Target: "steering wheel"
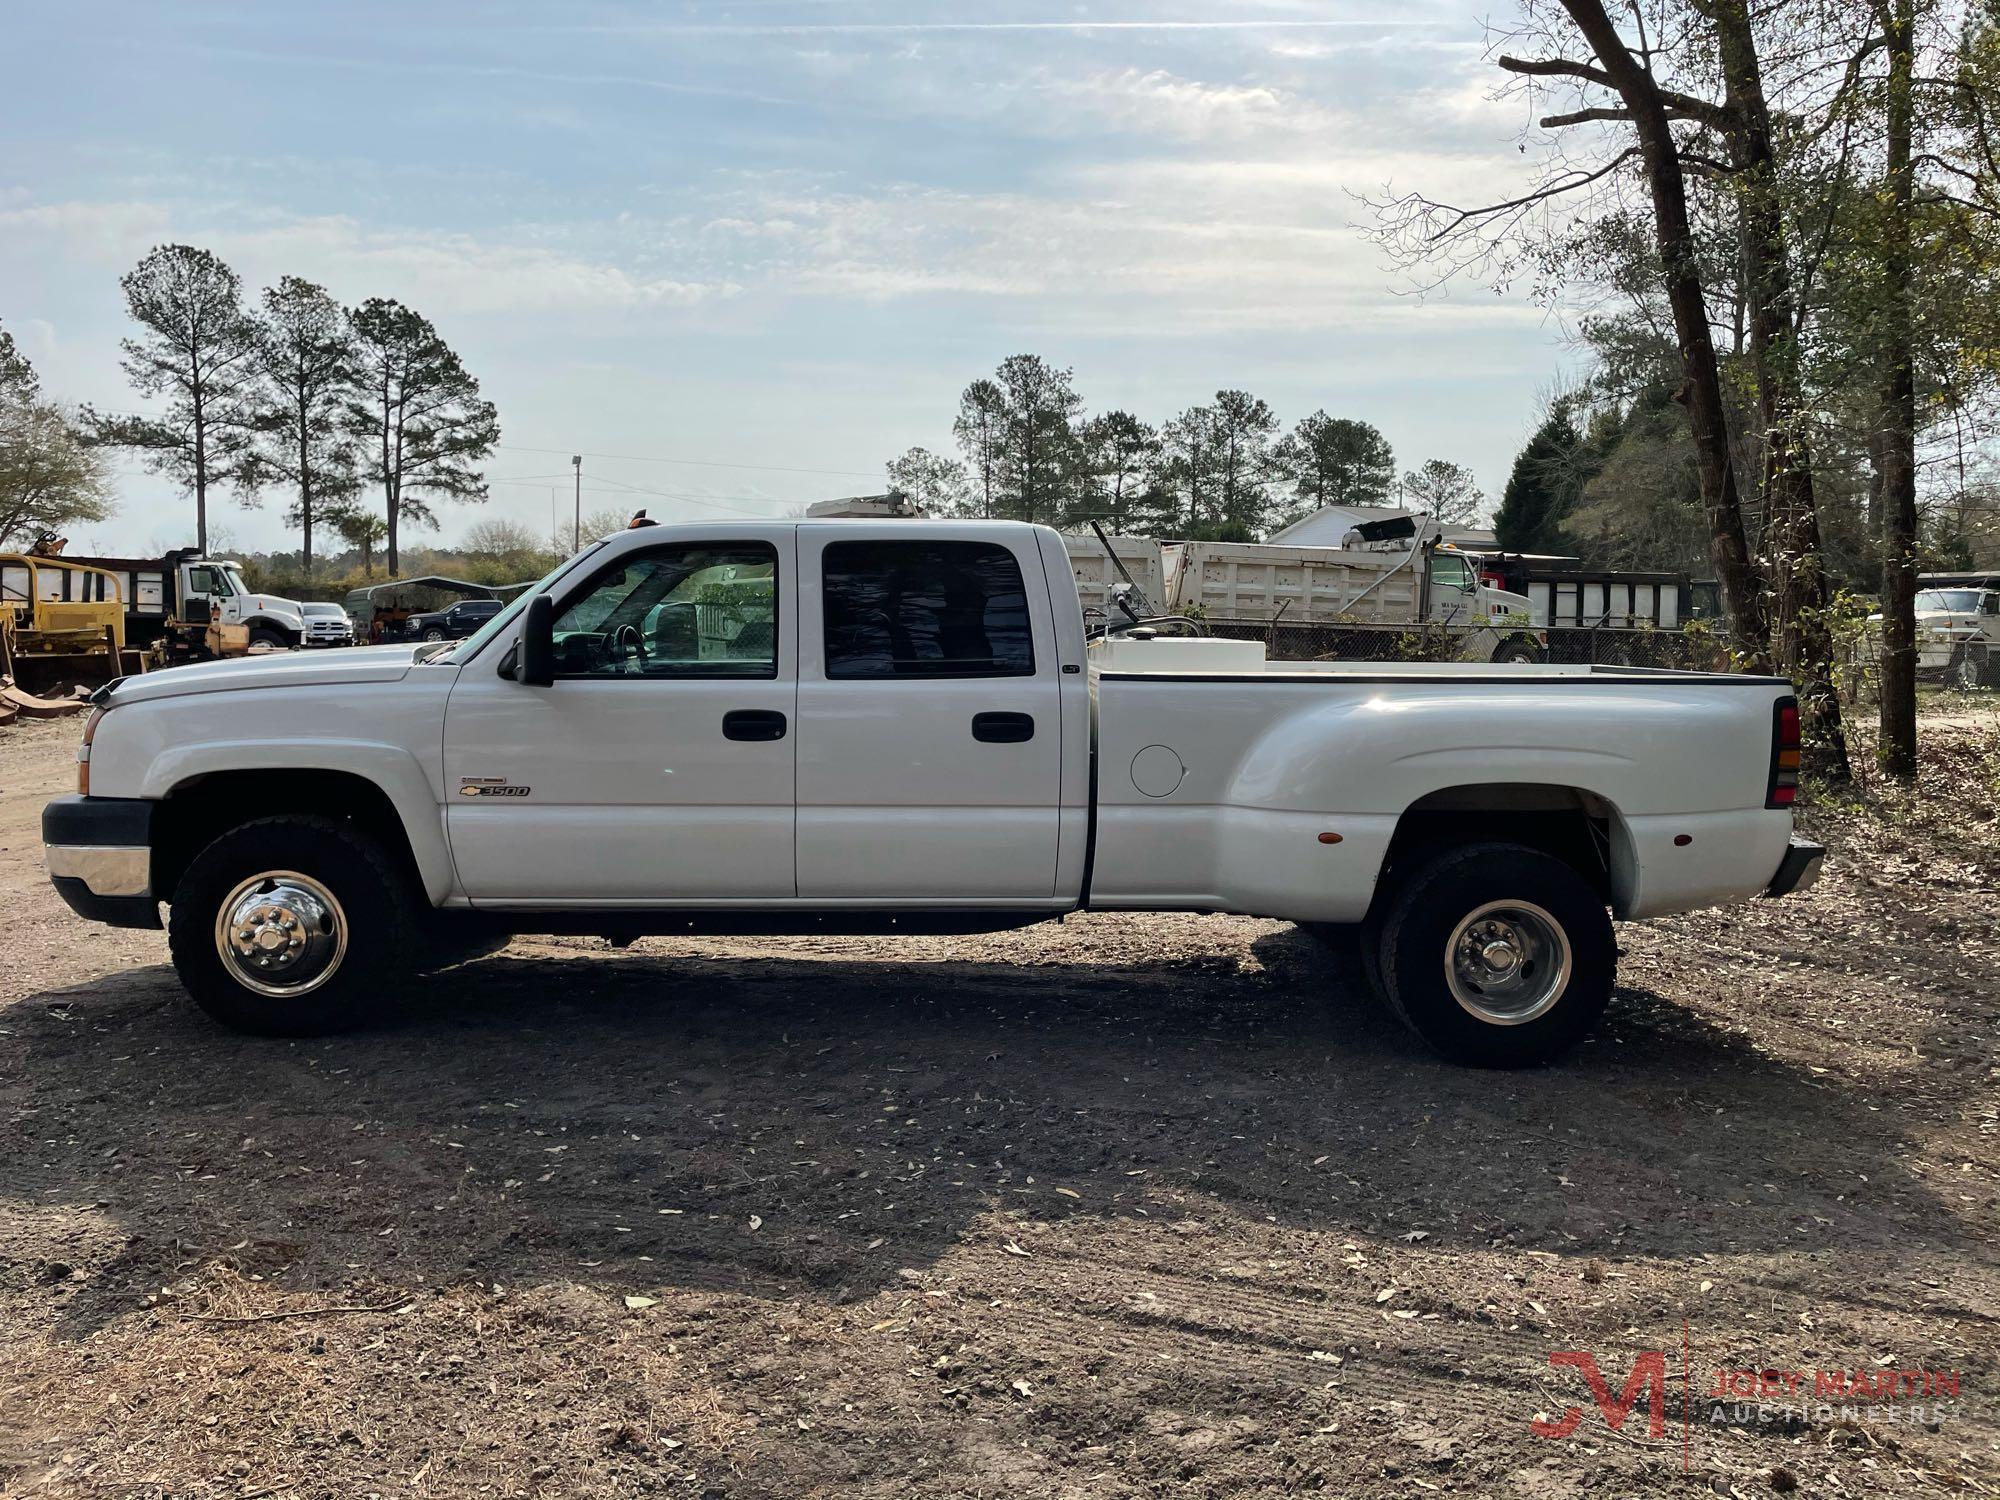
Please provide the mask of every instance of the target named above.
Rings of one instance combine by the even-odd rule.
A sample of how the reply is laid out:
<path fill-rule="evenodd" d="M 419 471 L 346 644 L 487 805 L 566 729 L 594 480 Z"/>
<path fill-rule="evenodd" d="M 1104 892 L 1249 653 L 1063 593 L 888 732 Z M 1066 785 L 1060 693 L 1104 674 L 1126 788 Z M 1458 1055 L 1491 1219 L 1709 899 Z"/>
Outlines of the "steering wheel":
<path fill-rule="evenodd" d="M 646 669 L 647 659 L 643 636 L 637 625 L 629 622 L 615 628 L 606 639 L 605 652 L 607 659 L 622 662 L 629 660 L 636 662 L 641 672 Z"/>

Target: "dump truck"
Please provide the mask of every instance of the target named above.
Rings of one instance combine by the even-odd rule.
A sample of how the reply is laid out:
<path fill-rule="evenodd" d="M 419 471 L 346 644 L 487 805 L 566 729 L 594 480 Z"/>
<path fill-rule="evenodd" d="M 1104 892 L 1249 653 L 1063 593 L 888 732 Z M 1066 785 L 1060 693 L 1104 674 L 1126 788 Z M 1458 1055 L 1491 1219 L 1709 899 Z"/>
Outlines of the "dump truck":
<path fill-rule="evenodd" d="M 1490 586 L 1480 575 L 1475 559 L 1440 541 L 1435 526 L 1420 530 L 1410 517 L 1360 528 L 1355 546 L 1333 547 L 1198 541 L 1156 543 L 1126 536 L 1070 535 L 1065 545 L 1085 608 L 1114 618 L 1111 578 L 1125 579 L 1166 615 L 1227 622 L 1253 622 L 1281 631 L 1303 626 L 1352 626 L 1357 638 L 1375 630 L 1390 638 L 1429 624 L 1465 629 L 1464 656 L 1478 661 L 1531 662 L 1545 659 L 1545 614 L 1523 595 Z"/>

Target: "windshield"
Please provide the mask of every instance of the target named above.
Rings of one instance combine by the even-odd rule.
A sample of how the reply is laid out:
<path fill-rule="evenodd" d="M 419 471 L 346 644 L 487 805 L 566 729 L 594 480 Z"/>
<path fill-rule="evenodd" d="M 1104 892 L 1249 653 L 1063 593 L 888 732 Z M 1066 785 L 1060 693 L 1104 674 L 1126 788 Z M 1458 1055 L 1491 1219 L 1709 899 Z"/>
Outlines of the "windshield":
<path fill-rule="evenodd" d="M 237 566 L 232 563 L 220 564 L 217 570 L 223 582 L 226 592 L 233 596 L 243 596 L 250 593 Z"/>
<path fill-rule="evenodd" d="M 1931 589 L 1918 592 L 1915 599 L 1915 609 L 1919 611 L 1945 611 L 1969 613 L 1978 611 L 1979 594 L 1977 590 L 1946 590 Z"/>
<path fill-rule="evenodd" d="M 340 618 L 345 616 L 340 605 L 324 602 L 305 602 L 301 607 L 304 614 L 316 617 Z"/>
<path fill-rule="evenodd" d="M 528 600 L 547 589 L 560 577 L 605 544 L 600 540 L 587 546 L 571 557 L 559 563 L 549 573 L 518 595 L 479 629 L 451 649 L 427 660 L 459 664 L 472 660 L 489 641 L 507 629 L 525 607 Z"/>

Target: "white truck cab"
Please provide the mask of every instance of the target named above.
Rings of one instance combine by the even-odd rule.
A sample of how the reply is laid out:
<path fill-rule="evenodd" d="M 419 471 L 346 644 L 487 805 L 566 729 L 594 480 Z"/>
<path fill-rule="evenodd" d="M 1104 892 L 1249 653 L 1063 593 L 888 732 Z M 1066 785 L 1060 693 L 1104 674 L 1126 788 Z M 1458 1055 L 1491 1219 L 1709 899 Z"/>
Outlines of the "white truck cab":
<path fill-rule="evenodd" d="M 1962 689 L 2000 686 L 2000 589 L 1989 585 L 1929 585 L 1919 589 L 1914 602 L 1919 671 L 1944 674 L 1953 685 Z"/>
<path fill-rule="evenodd" d="M 300 602 L 251 591 L 236 560 L 203 556 L 190 546 L 153 558 L 74 556 L 64 552 L 62 561 L 108 572 L 115 578 L 126 609 L 125 644 L 135 647 L 147 647 L 178 626 L 204 627 L 213 622 L 245 628 L 250 646 L 297 647 L 305 638 L 305 616 Z"/>
<path fill-rule="evenodd" d="M 1291 920 L 1349 946 L 1397 1013 L 1447 1055 L 1489 1065 L 1542 1061 L 1584 1035 L 1611 997 L 1613 921 L 1787 891 L 1811 882 L 1823 851 L 1791 838 L 1799 718 L 1789 685 L 1776 678 L 1523 665 L 1268 662 L 1259 644 L 1087 629 L 1061 536 L 1038 526 L 989 522 L 806 521 L 659 526 L 619 534 L 569 559 L 468 640 L 216 663 L 116 682 L 99 693 L 83 739 L 79 794 L 50 804 L 43 821 L 50 875 L 72 908 L 95 921 L 168 926 L 177 970 L 198 1004 L 232 1026 L 291 1035 L 350 1026 L 408 997 L 426 959 L 513 932 L 659 933 L 994 930 L 1096 909 L 1238 912 Z"/>

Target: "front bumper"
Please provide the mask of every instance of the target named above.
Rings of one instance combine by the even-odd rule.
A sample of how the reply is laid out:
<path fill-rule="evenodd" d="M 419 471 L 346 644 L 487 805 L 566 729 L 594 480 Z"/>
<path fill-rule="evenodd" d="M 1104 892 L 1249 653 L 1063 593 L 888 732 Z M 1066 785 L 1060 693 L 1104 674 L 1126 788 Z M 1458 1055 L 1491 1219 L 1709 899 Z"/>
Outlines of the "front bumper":
<path fill-rule="evenodd" d="M 146 800 L 69 795 L 52 800 L 43 810 L 42 825 L 46 863 L 53 887 L 77 915 L 113 926 L 159 928 L 158 899 L 150 892 L 151 824 L 155 803 Z"/>
<path fill-rule="evenodd" d="M 1780 865 L 1764 894 L 1769 897 L 1779 897 L 1809 888 L 1820 876 L 1826 851 L 1822 845 L 1794 836 Z"/>

